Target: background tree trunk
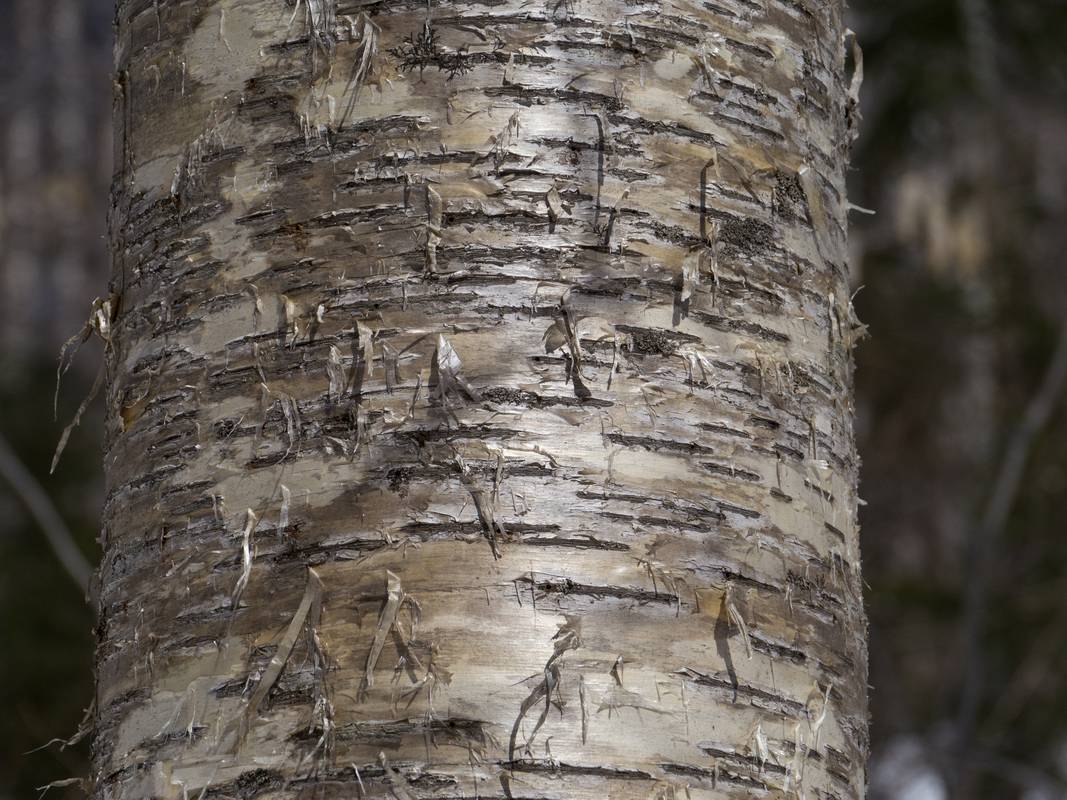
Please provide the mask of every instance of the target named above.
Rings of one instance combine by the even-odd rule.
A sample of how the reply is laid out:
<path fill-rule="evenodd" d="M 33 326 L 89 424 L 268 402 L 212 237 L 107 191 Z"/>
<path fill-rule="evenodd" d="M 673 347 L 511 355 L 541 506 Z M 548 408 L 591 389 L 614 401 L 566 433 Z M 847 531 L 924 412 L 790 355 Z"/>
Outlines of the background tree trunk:
<path fill-rule="evenodd" d="M 866 748 L 866 653 L 857 540 L 850 351 L 856 329 L 847 287 L 844 173 L 857 88 L 846 85 L 841 3 L 810 0 L 634 2 L 630 0 L 489 0 L 437 3 L 354 0 L 120 0 L 118 10 L 114 283 L 95 325 L 107 344 L 109 413 L 94 756 L 97 797 L 694 798 L 745 796 L 862 797 Z"/>

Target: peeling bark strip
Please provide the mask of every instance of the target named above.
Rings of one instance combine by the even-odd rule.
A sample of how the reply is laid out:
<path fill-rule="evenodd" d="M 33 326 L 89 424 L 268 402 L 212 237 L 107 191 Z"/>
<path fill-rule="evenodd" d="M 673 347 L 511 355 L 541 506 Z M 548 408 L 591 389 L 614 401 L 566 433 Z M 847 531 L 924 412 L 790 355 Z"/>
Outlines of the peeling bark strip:
<path fill-rule="evenodd" d="M 96 798 L 602 798 L 862 797 L 867 744 L 865 623 L 860 596 L 850 350 L 857 324 L 848 302 L 843 178 L 858 83 L 847 76 L 840 0 L 389 0 L 118 0 L 113 309 L 107 348 L 108 418 L 93 783 Z"/>

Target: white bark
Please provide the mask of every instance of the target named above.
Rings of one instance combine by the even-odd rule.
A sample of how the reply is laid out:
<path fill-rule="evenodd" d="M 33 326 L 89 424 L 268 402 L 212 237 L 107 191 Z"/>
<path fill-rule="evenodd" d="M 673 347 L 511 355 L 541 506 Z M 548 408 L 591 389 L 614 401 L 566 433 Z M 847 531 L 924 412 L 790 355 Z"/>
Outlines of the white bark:
<path fill-rule="evenodd" d="M 97 695 L 96 792 L 101 797 L 691 798 L 863 796 L 866 746 L 865 627 L 860 591 L 851 395 L 852 318 L 846 281 L 844 171 L 850 132 L 840 4 L 800 0 L 689 2 L 474 0 L 441 3 L 307 0 L 129 0 L 118 7 L 119 174 L 114 221 L 116 319 L 110 349 L 108 478 Z"/>

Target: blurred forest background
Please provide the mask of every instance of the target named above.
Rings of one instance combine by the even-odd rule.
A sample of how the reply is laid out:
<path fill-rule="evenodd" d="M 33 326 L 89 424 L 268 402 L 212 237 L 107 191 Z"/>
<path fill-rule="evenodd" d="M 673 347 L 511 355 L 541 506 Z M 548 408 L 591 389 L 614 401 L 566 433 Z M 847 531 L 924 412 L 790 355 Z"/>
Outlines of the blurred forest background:
<path fill-rule="evenodd" d="M 865 578 L 871 626 L 872 800 L 941 800 L 945 798 L 1067 799 L 1067 484 L 1067 424 L 1063 388 L 1067 358 L 1067 2 L 1052 0 L 852 0 L 851 22 L 865 51 L 864 122 L 853 160 L 851 202 L 868 210 L 852 214 L 856 307 L 872 333 L 857 352 Z M 17 458 L 45 487 L 89 561 L 96 559 L 96 522 L 102 495 L 100 407 L 91 406 L 54 478 L 47 473 L 56 440 L 92 384 L 101 354 L 87 345 L 66 377 L 54 423 L 51 406 L 59 347 L 85 322 L 92 298 L 107 291 L 106 216 L 110 178 L 112 0 L 0 0 L 0 175 L 0 489 L 0 800 L 30 798 L 48 781 L 87 774 L 87 744 L 27 751 L 74 733 L 91 698 L 91 614 L 7 477 Z M 51 796 L 79 797 L 77 789 L 53 789 Z"/>

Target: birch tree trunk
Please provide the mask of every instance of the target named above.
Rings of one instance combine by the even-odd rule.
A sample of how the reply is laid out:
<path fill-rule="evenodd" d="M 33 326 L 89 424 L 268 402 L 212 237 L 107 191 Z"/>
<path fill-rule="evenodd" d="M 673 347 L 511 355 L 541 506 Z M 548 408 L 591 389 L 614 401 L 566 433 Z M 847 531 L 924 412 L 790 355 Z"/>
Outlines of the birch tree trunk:
<path fill-rule="evenodd" d="M 862 797 L 866 748 L 866 624 L 861 600 L 851 393 L 854 322 L 847 288 L 845 170 L 856 86 L 848 87 L 839 0 L 453 0 L 119 0 L 113 286 L 95 324 L 108 346 L 108 428 L 94 756 L 97 798 L 571 798 Z"/>

